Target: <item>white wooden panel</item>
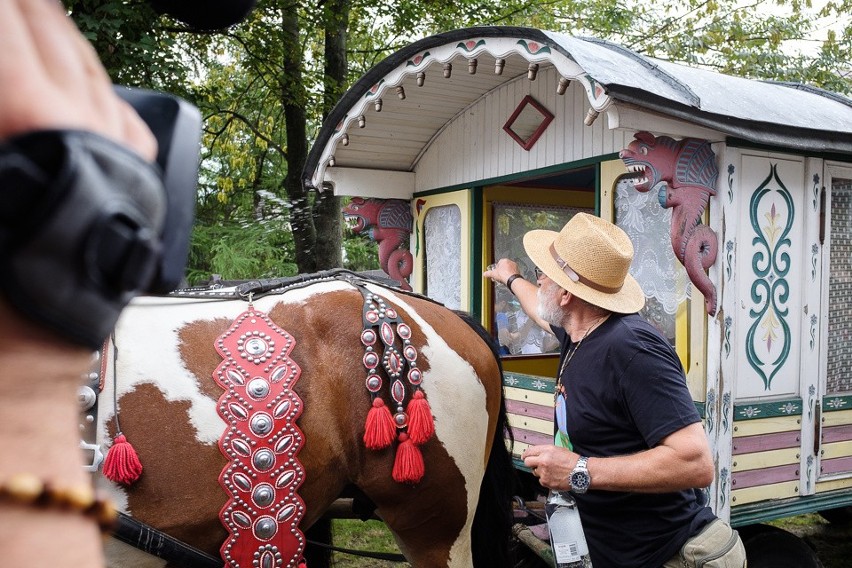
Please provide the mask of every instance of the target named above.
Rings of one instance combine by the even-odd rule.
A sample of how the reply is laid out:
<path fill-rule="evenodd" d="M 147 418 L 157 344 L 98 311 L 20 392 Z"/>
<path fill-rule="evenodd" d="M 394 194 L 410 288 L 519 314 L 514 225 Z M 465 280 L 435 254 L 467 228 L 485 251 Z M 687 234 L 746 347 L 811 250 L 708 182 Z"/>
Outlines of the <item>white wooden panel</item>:
<path fill-rule="evenodd" d="M 734 325 L 737 329 L 737 374 L 736 395 L 738 399 L 757 399 L 765 397 L 798 395 L 800 388 L 799 374 L 801 354 L 799 344 L 802 328 L 803 276 L 810 265 L 804 258 L 804 165 L 801 159 L 747 153 L 743 151 L 739 210 L 745 218 L 738 227 L 736 268 L 738 272 L 737 293 L 739 300 Z"/>

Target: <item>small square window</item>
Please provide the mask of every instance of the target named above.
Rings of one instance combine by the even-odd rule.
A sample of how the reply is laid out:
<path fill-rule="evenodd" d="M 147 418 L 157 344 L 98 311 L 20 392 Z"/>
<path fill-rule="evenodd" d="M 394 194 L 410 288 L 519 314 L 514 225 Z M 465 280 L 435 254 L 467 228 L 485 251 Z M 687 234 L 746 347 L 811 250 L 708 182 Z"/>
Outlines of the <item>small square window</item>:
<path fill-rule="evenodd" d="M 555 116 L 531 96 L 527 95 L 522 100 L 502 128 L 525 150 L 529 151 L 543 133 Z"/>

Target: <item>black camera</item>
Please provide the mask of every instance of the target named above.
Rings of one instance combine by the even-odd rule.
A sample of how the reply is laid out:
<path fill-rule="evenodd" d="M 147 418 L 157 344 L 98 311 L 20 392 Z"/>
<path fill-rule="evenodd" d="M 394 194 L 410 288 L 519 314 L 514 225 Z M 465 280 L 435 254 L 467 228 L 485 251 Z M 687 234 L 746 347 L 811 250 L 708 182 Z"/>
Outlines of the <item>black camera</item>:
<path fill-rule="evenodd" d="M 158 144 L 157 163 L 162 171 L 162 179 L 167 201 L 165 222 L 160 236 L 161 248 L 157 270 L 150 284 L 142 291 L 150 293 L 166 293 L 178 287 L 182 280 L 189 249 L 189 241 L 194 215 L 200 151 L 201 117 L 197 109 L 182 99 L 163 93 L 135 88 L 115 87 L 116 92 L 133 107 L 156 137 Z"/>

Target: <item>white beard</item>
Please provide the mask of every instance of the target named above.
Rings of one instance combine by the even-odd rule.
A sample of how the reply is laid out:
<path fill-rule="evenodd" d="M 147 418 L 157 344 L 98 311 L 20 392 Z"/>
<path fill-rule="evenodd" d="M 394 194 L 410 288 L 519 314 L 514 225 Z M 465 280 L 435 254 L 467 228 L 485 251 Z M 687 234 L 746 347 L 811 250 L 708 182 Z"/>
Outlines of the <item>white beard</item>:
<path fill-rule="evenodd" d="M 537 314 L 541 319 L 550 324 L 557 327 L 561 327 L 564 315 L 560 305 L 557 303 L 557 296 L 553 292 L 555 285 L 551 283 L 545 286 L 540 286 L 537 292 L 538 303 L 537 310 Z"/>

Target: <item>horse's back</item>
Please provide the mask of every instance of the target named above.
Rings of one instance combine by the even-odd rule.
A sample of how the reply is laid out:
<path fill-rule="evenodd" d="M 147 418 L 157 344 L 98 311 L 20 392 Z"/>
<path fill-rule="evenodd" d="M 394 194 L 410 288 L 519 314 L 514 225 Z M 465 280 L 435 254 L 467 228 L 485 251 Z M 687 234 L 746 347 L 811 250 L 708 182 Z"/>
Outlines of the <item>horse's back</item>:
<path fill-rule="evenodd" d="M 396 483 L 392 477 L 394 449 L 368 450 L 363 441 L 367 413 L 371 407 L 371 392 L 366 388 L 365 346 L 360 339 L 365 327 L 363 295 L 349 283 L 322 282 L 255 299 L 253 305 L 294 338 L 290 358 L 301 370 L 294 389 L 304 403 L 298 423 L 306 439 L 298 457 L 307 472 L 300 493 L 306 505 L 304 527 L 314 523 L 347 485 L 355 485 L 376 504 L 379 513 L 397 535 L 404 552 L 415 554 L 430 547 L 419 540 L 453 542 L 452 546 L 423 559 L 422 565 L 462 565 L 469 560 L 469 532 L 502 400 L 500 370 L 489 347 L 470 326 L 450 310 L 427 299 L 372 285 L 366 287 L 399 313 L 399 320 L 409 326 L 422 378 L 421 385 L 434 417 L 435 435 L 420 447 L 426 472 L 417 484 Z M 248 307 L 245 301 L 179 297 L 136 299 L 125 311 L 115 330 L 115 378 L 109 372 L 104 395 L 109 401 L 115 384 L 121 430 L 138 451 L 145 472 L 131 488 L 113 487 L 119 502 L 130 514 L 214 556 L 227 535 L 217 518 L 226 498 L 217 478 L 227 463 L 217 446 L 226 426 L 216 409 L 222 390 L 212 378 L 222 360 L 215 348 L 216 341 Z M 99 432 L 102 443 L 117 433 L 108 405 L 102 405 Z M 396 404 L 389 394 L 390 382 L 386 376 L 380 395 L 393 410 Z"/>

